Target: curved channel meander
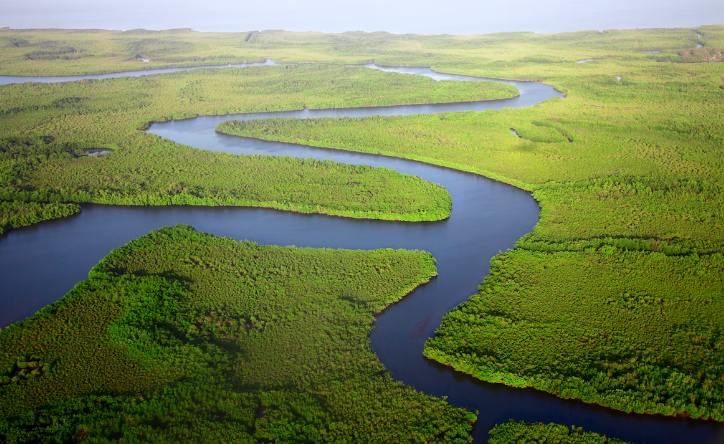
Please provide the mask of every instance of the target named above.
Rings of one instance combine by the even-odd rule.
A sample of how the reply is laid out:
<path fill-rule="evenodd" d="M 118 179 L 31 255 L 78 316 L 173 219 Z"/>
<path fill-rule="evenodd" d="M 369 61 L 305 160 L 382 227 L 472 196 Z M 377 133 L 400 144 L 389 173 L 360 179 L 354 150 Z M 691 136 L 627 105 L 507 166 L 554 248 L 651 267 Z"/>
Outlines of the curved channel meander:
<path fill-rule="evenodd" d="M 85 205 L 79 215 L 11 231 L 0 238 L 0 326 L 24 319 L 64 295 L 74 284 L 87 278 L 88 270 L 112 250 L 161 226 L 183 223 L 216 235 L 250 240 L 263 244 L 356 249 L 396 248 L 419 249 L 431 252 L 437 260 L 439 276 L 379 315 L 371 335 L 372 348 L 395 378 L 427 394 L 447 397 L 450 404 L 480 411 L 474 441 L 483 444 L 492 425 L 512 419 L 573 425 L 635 443 L 715 443 L 724 438 L 724 424 L 651 415 L 631 415 L 576 401 L 561 400 L 547 393 L 484 383 L 423 358 L 424 343 L 440 323 L 442 315 L 474 294 L 487 272 L 491 257 L 500 251 L 513 247 L 517 239 L 529 232 L 538 221 L 539 207 L 529 194 L 522 190 L 473 174 L 402 159 L 243 138 L 214 132 L 217 124 L 226 120 L 277 117 L 353 117 L 482 110 L 529 106 L 563 95 L 546 84 L 496 80 L 518 87 L 521 95 L 513 99 L 483 102 L 280 112 L 205 117 L 154 124 L 147 132 L 197 148 L 241 154 L 286 155 L 386 167 L 443 185 L 453 196 L 453 209 L 450 219 L 433 223 L 403 223 L 300 214 L 267 209 L 220 207 L 137 207 Z M 0 84 L 34 81 L 52 82 L 161 73 L 199 68 L 177 68 L 90 76 L 45 78 L 0 76 Z M 433 72 L 427 68 L 366 66 L 372 68 L 452 80 L 494 80 Z M 274 65 L 270 62 L 236 66 Z"/>

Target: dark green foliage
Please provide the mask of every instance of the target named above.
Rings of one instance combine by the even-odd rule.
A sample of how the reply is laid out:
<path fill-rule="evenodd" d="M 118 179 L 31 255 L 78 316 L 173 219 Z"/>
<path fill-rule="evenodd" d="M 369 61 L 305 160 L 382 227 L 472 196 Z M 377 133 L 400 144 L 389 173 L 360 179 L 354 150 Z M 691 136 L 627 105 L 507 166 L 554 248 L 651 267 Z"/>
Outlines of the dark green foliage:
<path fill-rule="evenodd" d="M 2 37 L 1 39 L 0 37 L 0 42 L 2 42 L 4 46 L 11 47 L 26 47 L 30 45 L 30 44 L 29 40 L 10 37 Z"/>
<path fill-rule="evenodd" d="M 598 444 L 625 444 L 624 442 L 613 438 L 609 438 L 592 432 L 587 432 L 580 428 L 573 426 L 570 429 L 565 426 L 552 423 L 548 424 L 536 423 L 530 424 L 522 422 L 510 421 L 509 422 L 497 425 L 490 431 L 488 444 Z"/>
<path fill-rule="evenodd" d="M 80 207 L 76 204 L 64 204 L 55 202 L 49 203 L 45 203 L 14 201 L 6 201 L 0 200 L 0 235 L 12 228 L 27 226 L 43 221 L 72 215 L 80 211 Z"/>
<path fill-rule="evenodd" d="M 404 157 L 482 174 L 534 191 L 542 209 L 540 224 L 493 267 L 494 273 L 472 300 L 446 318 L 440 337 L 431 342 L 426 353 L 484 378 L 522 386 L 532 385 L 564 397 L 578 397 L 620 409 L 721 418 L 721 309 L 723 284 L 721 258 L 724 248 L 722 217 L 724 64 L 715 62 L 724 43 L 724 26 L 711 26 L 695 29 L 608 30 L 558 34 L 506 33 L 477 36 L 420 36 L 383 33 L 297 34 L 278 31 L 218 34 L 185 31 L 120 33 L 0 30 L 5 46 L 0 54 L 4 73 L 63 74 L 139 69 L 122 56 L 131 40 L 154 39 L 194 43 L 190 54 L 174 54 L 178 64 L 202 64 L 204 56 L 219 62 L 273 58 L 277 60 L 431 66 L 440 71 L 474 75 L 547 81 L 566 93 L 568 97 L 525 109 L 423 116 L 247 122 L 233 127 L 238 134 Z M 284 109 L 296 107 L 385 104 L 373 91 L 396 91 L 386 83 L 373 83 L 348 90 L 331 85 L 341 74 L 319 68 L 301 81 L 290 71 L 264 71 L 270 80 L 244 83 L 244 99 L 224 100 L 238 85 L 222 74 L 178 76 L 163 84 L 152 79 L 128 80 L 124 83 L 80 82 L 81 86 L 3 88 L 3 135 L 54 135 L 59 143 L 77 143 L 76 147 L 109 147 L 144 157 L 150 144 L 134 131 L 155 115 L 160 120 L 203 113 Z M 94 55 L 74 62 L 28 60 L 24 55 L 52 39 L 59 46 L 86 48 Z M 226 333 L 238 336 L 252 321 L 245 313 L 237 324 L 224 326 Z M 254 87 L 280 95 L 279 101 L 257 100 Z M 95 115 L 114 127 L 106 135 L 89 129 L 98 124 Z M 101 94 L 108 96 L 108 102 L 91 104 L 85 98 Z M 55 100 L 74 97 L 83 99 L 75 104 Z M 92 172 L 96 161 L 83 158 L 88 170 Z M 425 97 L 453 97 L 451 91 Z M 91 105 L 104 111 L 85 115 Z M 521 139 L 510 135 L 510 127 L 518 129 Z M 599 59 L 594 63 L 575 63 L 586 58 Z M 181 149 L 168 143 L 165 153 Z M 694 50 L 697 42 L 706 43 L 704 50 Z M 77 140 L 79 129 L 90 136 Z M 257 78 L 249 71 L 243 82 Z M 55 195 L 56 189 L 35 191 Z M 641 53 L 655 48 L 660 54 Z"/>
<path fill-rule="evenodd" d="M 179 157 L 179 150 L 167 150 L 162 146 L 157 149 L 153 158 L 126 153 L 66 160 L 45 165 L 32 179 L 25 182 L 32 191 L 16 190 L 8 196 L 26 200 L 46 189 L 64 201 L 135 205 L 227 205 L 268 207 L 308 213 L 322 213 L 341 216 L 411 221 L 444 219 L 449 216 L 452 203 L 448 192 L 441 187 L 413 176 L 399 174 L 389 169 L 347 165 L 329 161 L 253 155 L 244 156 L 183 149 L 188 155 Z"/>
<path fill-rule="evenodd" d="M 427 343 L 426 356 L 485 380 L 522 387 L 531 386 L 567 398 L 577 398 L 626 411 L 687 415 L 724 420 L 724 352 L 718 332 L 724 328 L 724 273 L 721 255 L 724 251 L 724 152 L 723 63 L 657 63 L 634 57 L 601 60 L 591 65 L 503 62 L 495 70 L 505 77 L 523 77 L 535 69 L 567 93 L 566 100 L 553 100 L 528 109 L 390 117 L 250 121 L 224 124 L 220 129 L 240 135 L 403 157 L 480 173 L 533 191 L 542 208 L 540 224 L 500 261 L 494 261 L 493 272 L 476 296 L 446 317 L 436 337 Z M 556 47 L 561 36 L 547 36 L 537 47 L 544 52 Z M 458 72 L 492 74 L 462 64 Z M 697 260 L 702 270 L 689 268 L 689 261 Z M 517 40 L 512 34 L 500 39 Z M 520 138 L 509 133 L 515 127 Z"/>
<path fill-rule="evenodd" d="M 358 67 L 315 66 L 277 67 L 198 71 L 138 78 L 124 78 L 56 84 L 3 85 L 3 99 L 0 105 L 0 199 L 39 202 L 83 202 L 136 205 L 237 205 L 265 207 L 351 217 L 414 221 L 444 220 L 451 212 L 450 194 L 440 186 L 386 169 L 344 165 L 332 162 L 258 156 L 238 156 L 192 149 L 142 132 L 153 121 L 195 117 L 199 115 L 296 109 L 385 105 L 418 102 L 479 100 L 514 96 L 516 88 L 492 83 L 464 84 L 457 82 L 437 82 L 423 77 L 386 73 Z M 115 151 L 107 156 L 86 156 L 85 148 L 109 148 Z"/>
<path fill-rule="evenodd" d="M 179 152 L 158 147 L 152 159 L 120 152 L 114 156 L 100 157 L 87 156 L 84 149 L 76 148 L 71 143 L 57 144 L 48 136 L 28 139 L 14 138 L 0 140 L 0 199 L 37 202 L 55 202 L 54 206 L 8 202 L 3 208 L 8 217 L 24 218 L 22 223 L 6 222 L 7 227 L 34 224 L 29 212 L 39 210 L 56 211 L 63 206 L 56 202 L 87 202 L 114 204 L 147 205 L 189 204 L 196 205 L 238 205 L 270 207 L 310 213 L 318 212 L 343 216 L 401 220 L 417 220 L 444 219 L 450 215 L 451 197 L 443 188 L 412 176 L 398 174 L 391 170 L 288 157 L 244 156 L 189 150 L 187 156 L 173 156 Z"/>
<path fill-rule="evenodd" d="M 27 52 L 25 56 L 28 60 L 37 61 L 64 60 L 75 60 L 80 58 L 74 55 L 78 52 L 75 48 L 66 46 L 56 47 L 51 46 L 51 47 L 45 50 L 40 50 Z"/>
<path fill-rule="evenodd" d="M 194 48 L 193 44 L 188 42 L 175 40 L 166 40 L 155 38 L 146 38 L 128 43 L 127 48 L 127 52 L 133 57 L 142 56 L 156 59 L 160 58 L 165 61 L 175 61 L 169 57 L 170 55 L 188 52 Z"/>
<path fill-rule="evenodd" d="M 28 358 L 24 356 L 20 356 L 3 371 L 0 370 L 0 385 L 11 384 L 19 384 L 23 381 L 36 378 L 41 377 L 49 372 L 51 368 L 51 364 L 43 361 L 43 359 L 32 355 Z"/>
<path fill-rule="evenodd" d="M 597 250 L 589 248 L 583 251 L 549 253 L 518 249 L 493 258 L 490 273 L 477 294 L 445 316 L 436 336 L 427 342 L 425 355 L 483 380 L 521 387 L 532 387 L 550 392 L 564 398 L 576 398 L 630 412 L 673 415 L 686 413 L 694 417 L 724 420 L 724 344 L 724 300 L 722 294 L 724 279 L 724 257 L 720 254 L 705 255 L 669 256 L 659 252 L 632 252 L 604 244 Z"/>
<path fill-rule="evenodd" d="M 45 373 L 0 385 L 0 440 L 7 443 L 114 442 L 120 438 L 125 442 L 430 442 L 469 443 L 475 414 L 448 406 L 444 401 L 421 394 L 393 380 L 371 350 L 368 337 L 376 313 L 437 273 L 430 253 L 399 250 L 352 251 L 265 247 L 199 233 L 186 225 L 155 231 L 113 252 L 90 272 L 90 279 L 77 285 L 68 295 L 30 318 L 0 332 L 0 379 L 22 365 L 40 367 Z"/>

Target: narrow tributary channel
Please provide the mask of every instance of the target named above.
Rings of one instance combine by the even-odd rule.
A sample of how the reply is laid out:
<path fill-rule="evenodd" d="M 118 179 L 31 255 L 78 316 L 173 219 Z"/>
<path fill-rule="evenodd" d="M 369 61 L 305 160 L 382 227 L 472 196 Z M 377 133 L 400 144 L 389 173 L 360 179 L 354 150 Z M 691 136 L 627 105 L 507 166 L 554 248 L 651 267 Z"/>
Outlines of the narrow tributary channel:
<path fill-rule="evenodd" d="M 443 185 L 453 195 L 453 213 L 448 220 L 432 223 L 401 223 L 300 214 L 266 209 L 221 207 L 137 207 L 85 205 L 79 215 L 11 231 L 0 238 L 0 326 L 16 322 L 63 296 L 74 284 L 87 278 L 88 270 L 112 250 L 159 227 L 185 222 L 201 231 L 265 244 L 358 249 L 397 248 L 429 250 L 437 260 L 439 276 L 379 315 L 371 336 L 372 348 L 395 378 L 425 393 L 446 398 L 450 404 L 480 411 L 475 434 L 476 443 L 486 443 L 489 428 L 508 419 L 563 423 L 638 443 L 713 443 L 724 434 L 724 426 L 717 423 L 656 416 L 630 415 L 575 401 L 564 401 L 546 393 L 484 383 L 422 358 L 425 339 L 431 336 L 445 313 L 474 294 L 486 274 L 491 256 L 514 246 L 516 240 L 530 231 L 538 220 L 539 207 L 527 192 L 480 176 L 402 159 L 250 139 L 215 133 L 216 124 L 229 119 L 260 119 L 272 117 L 351 117 L 468 111 L 530 106 L 563 95 L 548 85 L 529 82 L 503 81 L 519 88 L 521 96 L 507 100 L 453 104 L 394 106 L 389 107 L 299 111 L 223 116 L 211 116 L 154 124 L 147 132 L 201 149 L 246 154 L 284 155 L 386 167 Z M 450 80 L 491 80 L 478 78 L 436 73 L 427 68 L 367 67 Z M 40 78 L 3 77 L 0 82 L 36 81 Z M 119 77 L 139 72 L 83 77 L 88 78 Z M 147 75 L 170 70 L 146 70 Z M 78 80 L 55 77 L 51 81 Z"/>

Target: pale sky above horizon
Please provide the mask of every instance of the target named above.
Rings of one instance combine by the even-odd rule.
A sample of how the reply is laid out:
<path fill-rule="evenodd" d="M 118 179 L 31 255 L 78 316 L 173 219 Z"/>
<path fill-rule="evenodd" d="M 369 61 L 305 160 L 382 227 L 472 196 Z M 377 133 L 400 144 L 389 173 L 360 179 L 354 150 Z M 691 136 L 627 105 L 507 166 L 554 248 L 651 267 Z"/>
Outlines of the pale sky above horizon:
<path fill-rule="evenodd" d="M 0 7 L 0 25 L 15 28 L 93 28 L 124 30 L 138 28 L 153 29 L 190 28 L 200 31 L 242 31 L 272 29 L 339 32 L 360 30 L 405 33 L 429 33 L 474 34 L 508 31 L 560 32 L 564 31 L 662 27 L 692 27 L 708 24 L 724 24 L 724 0 L 612 0 L 596 3 L 579 0 L 516 0 L 509 2 L 458 0 L 437 1 L 427 0 L 371 0 L 342 2 L 334 0 L 308 0 L 304 2 L 287 0 L 243 1 L 219 0 L 192 1 L 188 0 L 159 0 L 150 2 L 138 0 L 2 0 Z"/>

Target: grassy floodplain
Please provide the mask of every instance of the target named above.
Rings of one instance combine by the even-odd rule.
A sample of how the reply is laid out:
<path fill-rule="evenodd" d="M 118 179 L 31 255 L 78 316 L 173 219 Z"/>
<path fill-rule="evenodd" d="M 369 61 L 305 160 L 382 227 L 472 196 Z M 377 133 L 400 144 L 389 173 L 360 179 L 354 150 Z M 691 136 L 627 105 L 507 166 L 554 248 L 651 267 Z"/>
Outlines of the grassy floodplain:
<path fill-rule="evenodd" d="M 155 231 L 111 253 L 65 297 L 26 320 L 0 331 L 0 436 L 7 443 L 104 442 L 302 442 L 469 442 L 475 414 L 417 392 L 393 380 L 372 352 L 368 338 L 374 315 L 437 274 L 434 260 L 428 252 L 397 250 L 360 251 L 264 246 L 197 232 L 182 225 Z"/>
<path fill-rule="evenodd" d="M 36 30 L 0 29 L 0 74 L 25 75 L 71 75 L 181 66 L 219 65 L 273 59 L 279 62 L 344 63 L 356 64 L 373 62 L 390 65 L 434 66 L 442 71 L 453 70 L 457 72 L 477 70 L 483 75 L 508 73 L 512 79 L 549 79 L 561 65 L 570 66 L 578 60 L 623 58 L 631 60 L 648 60 L 697 62 L 722 50 L 722 26 L 702 26 L 697 28 L 587 31 L 556 34 L 538 34 L 530 32 L 500 33 L 481 35 L 428 35 L 352 32 L 336 34 L 317 32 L 256 31 L 232 33 L 196 32 L 189 29 L 161 31 L 136 30 L 128 31 L 82 30 Z M 579 66 L 579 70 L 597 71 L 586 63 Z M 149 63 L 139 62 L 138 56 L 149 59 Z M 704 35 L 701 40 L 694 31 Z M 706 47 L 697 49 L 698 42 Z M 660 53 L 646 53 L 653 50 Z"/>
<path fill-rule="evenodd" d="M 55 208 L 59 202 L 140 205 L 167 205 L 171 204 L 260 206 L 311 213 L 315 212 L 340 216 L 415 221 L 446 219 L 451 211 L 450 194 L 441 187 L 388 169 L 345 165 L 333 162 L 259 156 L 239 156 L 193 149 L 142 132 L 151 122 L 230 113 L 279 111 L 307 108 L 328 108 L 478 100 L 511 97 L 518 93 L 514 87 L 492 83 L 470 85 L 380 72 L 358 67 L 318 66 L 287 66 L 186 72 L 145 77 L 92 80 L 55 84 L 19 84 L 0 86 L 0 198 L 4 203 L 0 224 L 5 229 L 26 224 L 40 218 L 70 214 L 76 207 Z M 82 149 L 100 147 L 114 150 L 112 154 L 89 156 Z M 24 217 L 53 201 L 55 210 L 43 210 L 41 217 Z"/>
<path fill-rule="evenodd" d="M 692 30 L 624 31 L 631 39 L 621 43 L 617 32 L 597 33 L 599 49 L 589 54 L 597 58 L 604 50 L 610 54 L 602 60 L 581 64 L 560 61 L 536 59 L 492 68 L 489 61 L 460 65 L 456 72 L 526 79 L 538 67 L 537 77 L 568 93 L 565 100 L 554 99 L 529 109 L 410 116 L 298 120 L 288 119 L 223 123 L 219 129 L 234 134 L 404 157 L 479 173 L 532 191 L 542 207 L 541 220 L 532 233 L 519 241 L 515 250 L 494 259 L 491 273 L 474 297 L 446 316 L 436 335 L 426 346 L 426 356 L 487 381 L 544 390 L 565 398 L 575 398 L 629 412 L 675 414 L 724 420 L 724 347 L 720 333 L 724 327 L 724 173 L 724 64 L 665 55 L 686 48 L 695 34 Z M 550 54 L 568 42 L 568 35 L 537 36 L 537 53 Z M 672 40 L 686 32 L 691 35 L 676 49 L 645 55 L 636 50 L 637 35 L 656 48 L 671 48 Z M 702 31 L 708 47 L 722 44 L 721 26 Z M 522 45 L 518 56 L 532 51 Z M 526 37 L 507 35 L 512 42 Z"/>

